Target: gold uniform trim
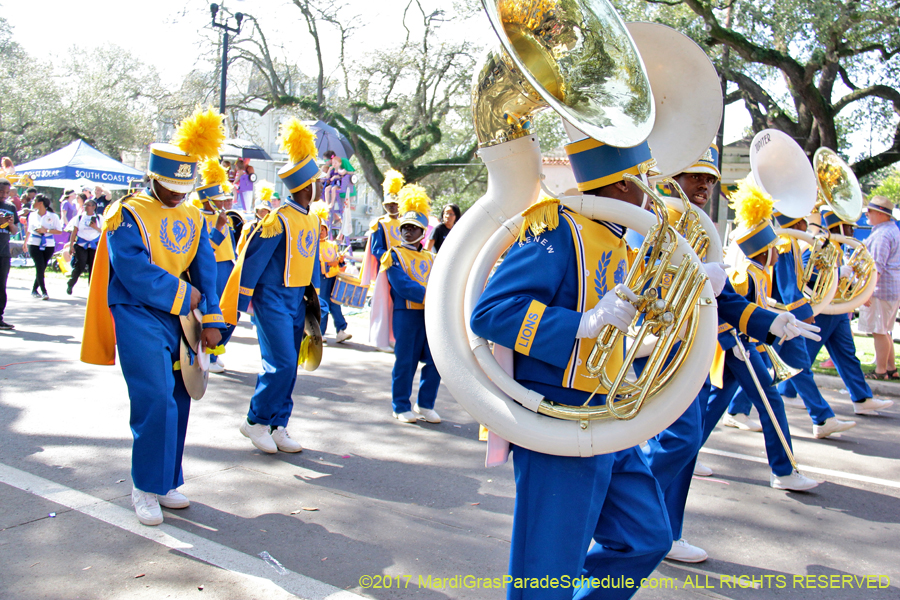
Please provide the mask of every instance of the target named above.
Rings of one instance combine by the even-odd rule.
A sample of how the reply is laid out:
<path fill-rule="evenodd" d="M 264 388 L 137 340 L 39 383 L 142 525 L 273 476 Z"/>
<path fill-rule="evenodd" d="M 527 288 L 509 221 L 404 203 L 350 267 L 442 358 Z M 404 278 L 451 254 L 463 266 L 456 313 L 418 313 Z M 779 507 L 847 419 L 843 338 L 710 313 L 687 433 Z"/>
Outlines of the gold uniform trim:
<path fill-rule="evenodd" d="M 535 300 L 532 300 L 525 314 L 516 339 L 515 350 L 520 353 L 527 356 L 529 355 L 546 305 Z"/>

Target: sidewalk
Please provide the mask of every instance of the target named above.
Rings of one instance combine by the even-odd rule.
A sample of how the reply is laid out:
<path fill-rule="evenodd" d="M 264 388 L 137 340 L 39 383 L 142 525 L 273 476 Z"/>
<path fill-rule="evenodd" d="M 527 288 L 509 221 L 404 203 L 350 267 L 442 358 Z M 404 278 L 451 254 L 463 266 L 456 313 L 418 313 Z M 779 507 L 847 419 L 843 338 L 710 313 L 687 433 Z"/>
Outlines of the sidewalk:
<path fill-rule="evenodd" d="M 881 396 L 893 398 L 900 398 L 900 382 L 896 383 L 886 381 L 870 380 L 866 380 L 875 396 Z M 814 380 L 818 387 L 833 390 L 845 390 L 846 386 L 841 378 L 836 376 L 814 373 Z"/>

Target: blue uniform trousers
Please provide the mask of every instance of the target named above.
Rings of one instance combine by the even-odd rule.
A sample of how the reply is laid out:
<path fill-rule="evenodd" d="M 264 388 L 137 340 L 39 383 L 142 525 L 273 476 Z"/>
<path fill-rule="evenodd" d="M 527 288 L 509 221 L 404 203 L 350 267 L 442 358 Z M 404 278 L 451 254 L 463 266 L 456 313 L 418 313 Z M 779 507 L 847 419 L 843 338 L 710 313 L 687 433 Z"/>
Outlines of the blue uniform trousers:
<path fill-rule="evenodd" d="M 276 285 L 258 284 L 253 293 L 254 314 L 252 320 L 257 328 L 263 370 L 258 376 L 255 391 L 251 399 L 248 418 L 255 423 L 273 426 L 286 426 L 292 413 L 293 402 L 291 396 L 297 377 L 299 351 L 303 339 L 306 307 L 303 297 L 305 287 L 287 287 Z"/>
<path fill-rule="evenodd" d="M 509 573 L 515 580 L 507 588 L 507 599 L 514 600 L 626 599 L 633 596 L 642 579 L 650 575 L 670 549 L 672 540 L 662 493 L 640 448 L 636 447 L 611 454 L 582 458 L 549 455 L 514 446 L 513 455 L 516 490 Z M 546 578 L 608 578 L 606 587 L 542 588 L 516 589 L 515 578 Z M 624 586 L 621 578 L 632 579 L 632 586 Z"/>
<path fill-rule="evenodd" d="M 230 275 L 234 267 L 233 261 L 221 261 L 216 263 L 217 273 L 217 295 L 221 298 Z M 227 327 L 221 331 L 222 335 L 220 346 L 224 347 L 230 339 L 237 326 L 228 324 Z M 214 363 L 217 362 L 217 355 L 210 355 L 210 362 Z M 240 317 L 240 313 L 238 313 L 238 320 Z"/>
<path fill-rule="evenodd" d="M 395 339 L 395 361 L 392 374 L 392 401 L 393 411 L 397 413 L 411 411 L 410 399 L 414 377 L 419 362 L 423 363 L 420 379 L 417 404 L 422 408 L 433 409 L 440 383 L 440 377 L 431 355 L 426 336 L 424 310 L 397 309 L 393 310 L 393 331 Z"/>
<path fill-rule="evenodd" d="M 179 360 L 181 329 L 179 317 L 151 307 L 119 304 L 111 306 L 115 326 L 119 359 L 128 390 L 130 401 L 130 424 L 134 438 L 132 454 L 132 477 L 135 487 L 143 491 L 163 495 L 183 484 L 182 460 L 191 400 L 180 374 L 173 370 L 174 363 Z"/>
<path fill-rule="evenodd" d="M 719 389 L 714 387 L 710 395 L 704 420 L 703 444 L 705 444 L 709 436 L 723 414 L 739 386 L 748 391 L 748 396 L 758 412 L 763 430 L 768 460 L 772 472 L 779 476 L 789 475 L 793 469 L 789 459 L 775 431 L 770 417 L 758 395 L 755 385 L 745 363 L 734 356 L 733 351 L 730 349 L 725 352 L 725 365 L 723 381 L 723 387 Z M 782 398 L 773 386 L 771 377 L 760 353 L 751 347 L 747 349 L 748 358 L 767 397 L 788 444 L 792 448 L 789 428 L 786 417 Z"/>
<path fill-rule="evenodd" d="M 322 318 L 321 327 L 321 331 L 324 337 L 327 330 L 329 314 L 333 315 L 335 325 L 337 332 L 344 331 L 347 327 L 347 323 L 342 313 L 342 307 L 331 300 L 334 285 L 337 280 L 336 276 L 329 278 L 323 277 L 319 294 L 320 303 Z"/>
<path fill-rule="evenodd" d="M 861 364 L 856 355 L 856 349 L 850 327 L 850 322 L 847 314 L 830 315 L 820 314 L 815 317 L 815 324 L 821 328 L 821 341 L 805 339 L 808 356 L 813 362 L 824 344 L 840 376 L 847 388 L 853 402 L 860 402 L 873 396 L 871 389 L 866 382 L 861 368 Z M 784 384 L 782 394 L 791 397 L 797 396 L 798 389 L 792 378 Z"/>

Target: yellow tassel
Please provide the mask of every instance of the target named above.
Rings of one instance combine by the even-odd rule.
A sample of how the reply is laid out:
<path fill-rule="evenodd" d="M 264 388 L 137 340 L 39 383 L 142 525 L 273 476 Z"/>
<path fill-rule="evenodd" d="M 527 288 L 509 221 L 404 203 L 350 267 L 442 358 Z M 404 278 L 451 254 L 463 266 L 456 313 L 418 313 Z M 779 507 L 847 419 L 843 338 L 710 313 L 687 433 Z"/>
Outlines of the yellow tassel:
<path fill-rule="evenodd" d="M 546 231 L 551 231 L 557 228 L 559 224 L 559 200 L 550 197 L 546 197 L 539 200 L 522 213 L 525 220 L 519 232 L 518 240 L 522 243 L 525 239 L 529 230 L 533 236 L 538 236 Z"/>
<path fill-rule="evenodd" d="M 227 181 L 227 172 L 217 159 L 211 158 L 203 162 L 200 168 L 200 172 L 204 185 L 221 185 Z"/>
<path fill-rule="evenodd" d="M 175 361 L 173 364 L 173 371 L 179 371 L 181 370 L 181 366 L 180 359 L 179 361 Z"/>
<path fill-rule="evenodd" d="M 735 220 L 745 228 L 750 229 L 771 218 L 774 204 L 772 197 L 757 186 L 750 176 L 737 182 L 738 188 L 731 196 L 731 201 L 729 206 L 735 210 Z"/>
<path fill-rule="evenodd" d="M 406 184 L 399 192 L 399 209 L 401 215 L 411 211 L 428 216 L 430 213 L 430 199 L 425 189 L 421 186 L 417 184 Z"/>
<path fill-rule="evenodd" d="M 123 203 L 125 199 L 123 198 L 122 200 L 115 202 L 108 207 L 104 213 L 104 228 L 108 231 L 115 231 L 121 224 L 123 218 L 121 212 Z"/>
<path fill-rule="evenodd" d="M 177 146 L 184 152 L 201 160 L 218 156 L 219 150 L 225 139 L 225 133 L 223 121 L 224 117 L 213 109 L 209 107 L 205 112 L 198 106 L 192 115 L 181 122 L 176 130 L 171 143 Z"/>
<path fill-rule="evenodd" d="M 225 346 L 219 345 L 213 348 L 204 348 L 206 354 L 220 356 L 225 353 Z"/>
<path fill-rule="evenodd" d="M 283 231 L 281 220 L 278 215 L 278 210 L 269 213 L 259 224 L 260 230 L 260 236 L 263 238 L 271 238 L 282 233 Z"/>
<path fill-rule="evenodd" d="M 302 365 L 307 359 L 309 351 L 309 347 L 311 342 L 311 338 L 307 335 L 302 340 L 300 349 L 298 357 L 298 365 Z"/>
<path fill-rule="evenodd" d="M 329 210 L 327 205 L 324 201 L 318 200 L 311 203 L 309 209 L 310 214 L 314 214 L 320 219 L 320 223 L 324 223 L 328 218 L 329 214 Z"/>
<path fill-rule="evenodd" d="M 271 201 L 274 191 L 274 185 L 267 181 L 262 181 L 259 187 L 260 199 L 264 201 Z"/>
<path fill-rule="evenodd" d="M 404 185 L 405 181 L 403 175 L 399 172 L 393 169 L 391 169 L 385 173 L 384 180 L 382 184 L 384 195 L 397 195 Z"/>
<path fill-rule="evenodd" d="M 297 163 L 309 156 L 317 158 L 317 150 L 315 144 L 315 135 L 295 117 L 280 126 L 281 151 L 287 153 L 291 163 Z"/>

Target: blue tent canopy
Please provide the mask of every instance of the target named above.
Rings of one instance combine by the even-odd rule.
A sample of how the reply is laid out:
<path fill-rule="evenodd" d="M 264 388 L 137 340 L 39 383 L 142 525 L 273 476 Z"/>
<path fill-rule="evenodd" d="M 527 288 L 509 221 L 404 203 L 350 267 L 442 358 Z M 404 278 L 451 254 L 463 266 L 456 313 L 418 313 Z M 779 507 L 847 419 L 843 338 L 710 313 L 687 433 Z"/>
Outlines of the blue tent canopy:
<path fill-rule="evenodd" d="M 90 183 L 99 184 L 111 189 L 128 189 L 129 180 L 143 178 L 143 172 L 119 162 L 97 150 L 82 140 L 76 140 L 58 151 L 16 167 L 18 175 L 30 175 L 37 186 L 73 188 Z"/>

